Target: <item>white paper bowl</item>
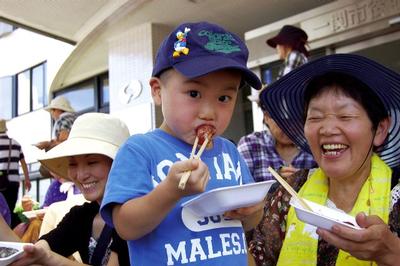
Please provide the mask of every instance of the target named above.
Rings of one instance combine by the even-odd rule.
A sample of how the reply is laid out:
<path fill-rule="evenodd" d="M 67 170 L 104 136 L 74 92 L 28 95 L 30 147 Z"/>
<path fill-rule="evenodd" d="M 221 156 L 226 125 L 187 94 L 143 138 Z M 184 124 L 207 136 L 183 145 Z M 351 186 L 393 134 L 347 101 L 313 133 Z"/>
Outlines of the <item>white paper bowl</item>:
<path fill-rule="evenodd" d="M 37 215 L 45 214 L 47 210 L 47 208 L 43 208 L 43 209 L 34 210 L 30 211 L 26 211 L 21 214 L 24 214 L 28 219 L 35 218 L 36 218 Z"/>
<path fill-rule="evenodd" d="M 268 181 L 258 182 L 249 184 L 218 188 L 205 192 L 190 200 L 182 204 L 181 206 L 190 210 L 194 214 L 198 216 L 210 216 L 222 214 L 226 211 L 257 204 L 263 200 L 270 188 L 277 180 L 270 180 Z"/>
<path fill-rule="evenodd" d="M 0 241 L 0 248 L 6 247 L 9 248 L 13 248 L 19 251 L 16 252 L 9 256 L 4 258 L 0 258 L 0 266 L 5 266 L 10 264 L 22 256 L 24 252 L 23 250 L 23 246 L 28 245 L 33 245 L 29 243 L 15 242 L 6 242 Z"/>
<path fill-rule="evenodd" d="M 310 206 L 313 211 L 305 210 L 293 197 L 290 202 L 290 205 L 294 207 L 298 219 L 308 224 L 314 225 L 314 226 L 328 230 L 331 230 L 333 225 L 341 225 L 358 230 L 362 229 L 357 223 L 354 217 L 347 214 L 330 208 L 313 202 L 305 199 L 302 199 Z"/>

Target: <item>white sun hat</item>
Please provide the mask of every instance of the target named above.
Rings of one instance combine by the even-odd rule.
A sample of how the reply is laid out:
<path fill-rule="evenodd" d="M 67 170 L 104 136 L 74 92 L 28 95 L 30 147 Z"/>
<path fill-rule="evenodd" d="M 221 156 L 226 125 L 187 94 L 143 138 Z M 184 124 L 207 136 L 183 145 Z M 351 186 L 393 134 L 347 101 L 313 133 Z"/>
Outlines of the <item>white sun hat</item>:
<path fill-rule="evenodd" d="M 113 159 L 114 159 L 119 148 L 127 139 L 129 136 L 129 131 L 125 123 L 109 114 L 99 113 L 87 113 L 78 117 L 75 121 L 71 129 L 68 139 L 51 149 L 38 159 L 42 164 L 52 172 L 62 177 L 69 179 L 68 174 L 68 157 L 77 155 L 90 154 L 101 154 Z"/>
<path fill-rule="evenodd" d="M 57 109 L 62 110 L 68 112 L 74 112 L 76 111 L 72 108 L 68 99 L 63 96 L 59 96 L 51 100 L 50 104 L 44 108 L 46 111 L 50 111 L 52 109 Z"/>

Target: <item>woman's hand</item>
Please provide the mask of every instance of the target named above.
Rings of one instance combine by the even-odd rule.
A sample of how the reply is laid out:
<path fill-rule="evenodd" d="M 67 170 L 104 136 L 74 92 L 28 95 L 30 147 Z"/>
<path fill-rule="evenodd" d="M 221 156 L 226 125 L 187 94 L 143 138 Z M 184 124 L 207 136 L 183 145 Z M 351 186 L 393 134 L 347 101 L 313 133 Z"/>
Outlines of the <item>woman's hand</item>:
<path fill-rule="evenodd" d="M 11 266 L 37 265 L 48 266 L 59 265 L 68 266 L 87 265 L 83 264 L 71 260 L 56 253 L 50 250 L 47 241 L 41 240 L 34 244 L 35 245 L 28 244 L 24 246 L 24 255 L 18 260 L 11 264 Z"/>
<path fill-rule="evenodd" d="M 333 245 L 349 253 L 355 257 L 362 260 L 368 260 L 377 262 L 380 266 L 387 265 L 399 265 L 400 259 L 400 239 L 390 231 L 388 225 L 384 223 L 382 219 L 375 215 L 367 216 L 363 213 L 359 213 L 356 217 L 356 220 L 360 227 L 365 228 L 362 230 L 358 230 L 336 225 L 332 227 L 332 232 L 318 228 L 317 232 L 321 238 Z"/>
<path fill-rule="evenodd" d="M 13 266 L 34 265 L 46 265 L 49 261 L 51 251 L 43 246 L 39 243 L 35 245 L 26 245 L 23 247 L 24 251 L 24 255 L 19 259 L 15 262 L 10 265 Z"/>
<path fill-rule="evenodd" d="M 50 147 L 50 141 L 43 141 L 39 142 L 35 144 L 32 145 L 36 146 L 36 147 L 41 150 L 45 150 L 48 149 L 49 145 Z"/>

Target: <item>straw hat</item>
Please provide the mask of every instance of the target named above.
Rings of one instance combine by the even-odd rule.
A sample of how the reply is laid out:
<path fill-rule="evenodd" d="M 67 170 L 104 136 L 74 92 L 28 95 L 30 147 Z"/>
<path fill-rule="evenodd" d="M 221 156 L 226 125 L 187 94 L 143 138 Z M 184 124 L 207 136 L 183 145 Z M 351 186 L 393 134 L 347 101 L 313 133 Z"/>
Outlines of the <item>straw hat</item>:
<path fill-rule="evenodd" d="M 391 125 L 389 129 L 388 136 L 383 146 L 379 146 L 379 155 L 390 167 L 400 165 L 400 75 L 376 62 L 362 56 L 351 54 L 333 54 L 309 62 L 297 68 L 270 85 L 267 90 L 262 90 L 260 96 L 261 103 L 279 126 L 289 137 L 292 141 L 304 150 L 310 153 L 310 149 L 304 135 L 304 93 L 310 81 L 316 77 L 324 74 L 330 72 L 344 73 L 360 80 L 376 94 L 382 102 L 391 118 Z"/>
<path fill-rule="evenodd" d="M 43 108 L 47 111 L 49 111 L 52 109 L 57 109 L 62 110 L 68 112 L 75 112 L 75 111 L 71 106 L 69 101 L 63 96 L 59 96 L 55 98 L 54 98 L 47 107 Z"/>
<path fill-rule="evenodd" d="M 7 131 L 6 120 L 2 119 L 0 121 L 0 133 L 3 133 Z"/>
<path fill-rule="evenodd" d="M 87 113 L 78 117 L 75 121 L 71 129 L 68 139 L 51 149 L 42 157 L 38 159 L 42 164 L 52 172 L 65 178 L 69 179 L 68 174 L 68 157 L 77 155 L 90 154 L 101 154 L 107 156 L 112 159 L 114 159 L 119 148 L 126 140 L 129 136 L 129 131 L 126 125 L 119 119 L 108 114 L 100 113 Z"/>

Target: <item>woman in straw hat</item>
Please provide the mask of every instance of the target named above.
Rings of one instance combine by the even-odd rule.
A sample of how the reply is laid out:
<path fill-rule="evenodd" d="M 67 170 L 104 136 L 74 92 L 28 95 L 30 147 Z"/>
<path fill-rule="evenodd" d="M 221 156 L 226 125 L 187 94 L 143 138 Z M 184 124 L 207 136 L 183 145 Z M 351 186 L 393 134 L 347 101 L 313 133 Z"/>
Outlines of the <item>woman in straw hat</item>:
<path fill-rule="evenodd" d="M 40 238 L 34 246 L 25 246 L 25 255 L 14 265 L 29 265 L 33 264 L 48 265 L 75 265 L 74 262 L 64 258 L 78 251 L 84 263 L 94 265 L 129 265 L 128 249 L 125 241 L 118 237 L 114 229 L 107 226 L 100 216 L 99 209 L 103 196 L 110 168 L 117 151 L 122 143 L 129 137 L 129 130 L 122 121 L 107 114 L 95 113 L 88 113 L 78 117 L 72 128 L 68 139 L 47 152 L 39 161 L 56 174 L 73 181 L 79 187 L 85 198 L 91 203 L 85 203 L 81 206 L 74 206 L 56 228 Z"/>
<path fill-rule="evenodd" d="M 54 147 L 68 138 L 69 133 L 75 120 L 77 116 L 74 109 L 72 108 L 68 99 L 63 96 L 58 96 L 52 100 L 48 106 L 43 108 L 50 113 L 51 117 L 54 121 L 54 125 L 52 131 L 52 139 L 49 141 L 42 141 L 34 145 L 39 149 L 47 151 Z M 58 176 L 50 173 L 42 164 L 39 169 L 41 176 L 49 178 L 54 178 L 47 191 L 45 197 L 42 207 L 46 207 L 50 205 L 55 202 L 66 200 L 67 194 L 60 191 L 61 186 L 64 181 L 63 178 Z"/>
<path fill-rule="evenodd" d="M 72 108 L 68 99 L 63 96 L 59 96 L 54 98 L 46 108 L 45 106 L 45 110 L 49 112 L 53 120 L 55 121 L 52 132 L 52 141 L 43 141 L 36 144 L 35 146 L 43 150 L 43 149 L 47 151 L 63 141 L 67 139 L 72 126 L 77 116 L 74 109 Z"/>
<path fill-rule="evenodd" d="M 400 163 L 400 75 L 367 58 L 349 54 L 335 54 L 312 61 L 293 71 L 273 84 L 261 93 L 261 99 L 271 116 L 295 143 L 307 151 L 311 151 L 319 166 L 315 172 L 300 171 L 289 177 L 288 181 L 302 198 L 321 204 L 356 217 L 356 221 L 362 230 L 336 225 L 329 231 L 306 224 L 298 219 L 293 209 L 289 205 L 290 195 L 280 186 L 269 195 L 266 203 L 264 219 L 257 228 L 249 247 L 250 251 L 258 265 L 398 265 L 400 254 L 400 240 L 397 236 L 400 232 L 400 197 L 398 180 L 392 179 L 392 168 Z"/>

